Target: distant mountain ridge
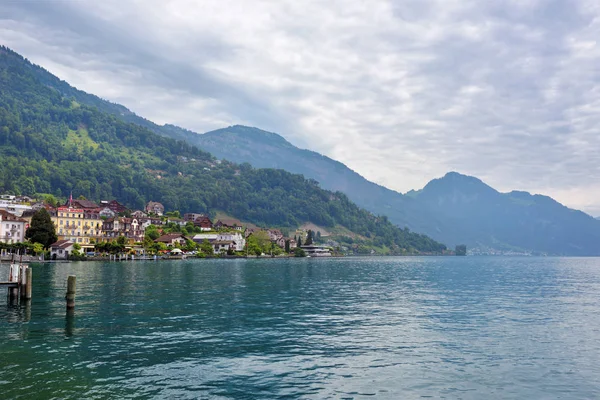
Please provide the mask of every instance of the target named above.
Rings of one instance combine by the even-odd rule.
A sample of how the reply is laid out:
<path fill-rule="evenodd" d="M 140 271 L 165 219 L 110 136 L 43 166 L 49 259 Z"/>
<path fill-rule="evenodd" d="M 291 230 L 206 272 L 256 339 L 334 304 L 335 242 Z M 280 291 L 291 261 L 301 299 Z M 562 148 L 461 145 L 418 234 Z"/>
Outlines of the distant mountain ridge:
<path fill-rule="evenodd" d="M 300 173 L 319 182 L 325 188 L 342 192 L 359 205 L 376 214 L 385 215 L 396 225 L 409 227 L 412 231 L 422 232 L 450 246 L 464 242 L 471 248 L 519 251 L 557 255 L 600 255 L 600 221 L 580 211 L 569 209 L 549 197 L 520 191 L 500 193 L 477 178 L 451 172 L 440 178 L 432 180 L 421 190 L 411 191 L 404 195 L 369 181 L 341 163 L 313 151 L 299 149 L 277 134 L 243 126 L 231 126 L 191 138 L 194 144 L 220 158 L 249 163 L 256 167 L 280 168 L 295 173 Z"/>
<path fill-rule="evenodd" d="M 600 221 L 580 211 L 570 209 L 548 197 L 521 192 L 500 193 L 476 178 L 452 172 L 430 182 L 421 190 L 411 191 L 404 195 L 369 181 L 339 162 L 313 151 L 299 149 L 277 134 L 254 128 L 238 125 L 200 134 L 169 124 L 161 126 L 138 116 L 123 106 L 109 102 L 74 88 L 37 65 L 27 64 L 40 81 L 83 104 L 93 106 L 122 120 L 142 126 L 160 135 L 188 142 L 218 157 L 238 163 L 247 163 L 260 168 L 275 168 L 301 174 L 320 183 L 323 188 L 344 193 L 356 204 L 378 215 L 387 216 L 392 223 L 430 236 L 452 247 L 456 244 L 465 243 L 470 247 L 489 248 L 504 250 L 520 250 L 559 255 L 600 255 Z"/>

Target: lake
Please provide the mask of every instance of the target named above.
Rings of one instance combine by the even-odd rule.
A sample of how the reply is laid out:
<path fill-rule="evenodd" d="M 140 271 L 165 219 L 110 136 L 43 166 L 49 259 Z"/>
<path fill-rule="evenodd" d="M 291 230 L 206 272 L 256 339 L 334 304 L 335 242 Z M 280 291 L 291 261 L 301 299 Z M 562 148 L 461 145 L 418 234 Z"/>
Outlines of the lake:
<path fill-rule="evenodd" d="M 403 258 L 372 258 L 208 260 L 33 265 L 33 299 L 30 306 L 8 304 L 4 291 L 0 299 L 0 398 L 101 398 L 344 399 L 360 398 L 409 399 L 426 397 L 458 399 L 487 399 L 600 398 L 600 258 L 543 258 L 455 257 Z M 76 310 L 72 316 L 65 313 L 66 279 L 71 273 L 77 276 Z M 0 267 L 0 280 L 7 278 L 7 265 Z"/>

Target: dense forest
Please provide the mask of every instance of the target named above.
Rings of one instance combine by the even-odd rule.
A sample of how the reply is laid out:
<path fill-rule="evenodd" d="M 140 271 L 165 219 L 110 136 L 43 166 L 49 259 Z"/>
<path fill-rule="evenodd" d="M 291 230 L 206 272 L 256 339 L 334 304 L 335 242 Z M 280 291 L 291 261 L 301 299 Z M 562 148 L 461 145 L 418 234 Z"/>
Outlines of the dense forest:
<path fill-rule="evenodd" d="M 307 180 L 303 176 L 273 169 L 254 169 L 248 164 L 239 165 L 214 159 L 211 155 L 185 142 L 163 137 L 140 125 L 125 122 L 110 114 L 80 103 L 43 83 L 32 71 L 37 67 L 7 48 L 0 47 L 0 156 L 0 191 L 18 194 L 48 193 L 64 197 L 70 193 L 95 200 L 115 198 L 134 209 L 142 208 L 148 200 L 161 201 L 168 210 L 179 210 L 183 212 L 207 212 L 221 210 L 240 219 L 262 225 L 294 228 L 307 221 L 326 227 L 343 226 L 377 246 L 385 246 L 396 252 L 409 251 L 438 252 L 446 247 L 425 236 L 396 227 L 384 217 L 375 216 L 353 204 L 343 193 L 322 190 L 314 180 Z"/>

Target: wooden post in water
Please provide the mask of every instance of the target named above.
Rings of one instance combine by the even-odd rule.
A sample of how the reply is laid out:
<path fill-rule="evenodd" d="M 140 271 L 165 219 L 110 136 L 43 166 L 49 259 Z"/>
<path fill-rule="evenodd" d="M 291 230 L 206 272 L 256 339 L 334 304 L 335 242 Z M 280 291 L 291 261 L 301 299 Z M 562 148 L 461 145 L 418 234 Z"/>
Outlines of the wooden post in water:
<path fill-rule="evenodd" d="M 76 276 L 68 276 L 67 285 L 66 301 L 66 305 L 67 309 L 74 309 L 75 305 L 76 285 Z"/>
<path fill-rule="evenodd" d="M 26 272 L 27 266 L 23 265 L 19 265 L 19 284 L 20 298 L 23 299 L 25 298 L 26 278 Z"/>
<path fill-rule="evenodd" d="M 32 297 L 32 272 L 31 268 L 27 267 L 25 273 L 26 271 L 26 278 L 25 295 L 25 299 L 29 301 Z"/>

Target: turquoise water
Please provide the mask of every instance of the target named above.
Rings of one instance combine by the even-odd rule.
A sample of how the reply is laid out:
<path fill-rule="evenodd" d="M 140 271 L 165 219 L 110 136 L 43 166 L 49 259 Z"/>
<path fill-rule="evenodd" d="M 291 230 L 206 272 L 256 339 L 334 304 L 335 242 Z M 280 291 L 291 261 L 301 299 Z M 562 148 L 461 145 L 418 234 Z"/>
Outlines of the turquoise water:
<path fill-rule="evenodd" d="M 407 399 L 427 397 L 458 399 L 569 399 L 600 398 L 600 258 L 507 258 L 449 257 L 439 258 L 276 259 L 116 263 L 77 263 L 34 266 L 34 298 L 30 306 L 8 304 L 3 294 L 0 298 L 0 398 L 216 398 L 231 399 L 360 398 Z M 66 276 L 77 274 L 77 301 L 74 316 L 65 313 Z M 2 280 L 8 274 L 5 264 L 0 270 Z"/>

